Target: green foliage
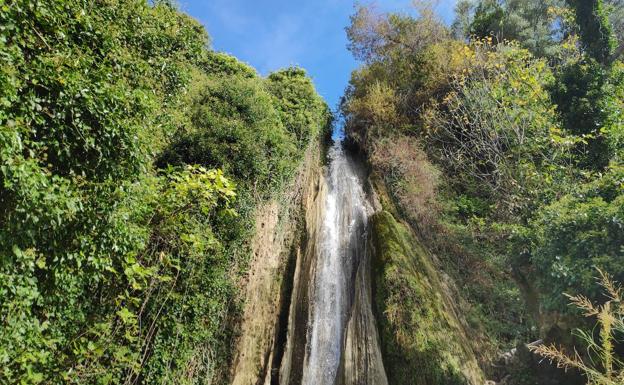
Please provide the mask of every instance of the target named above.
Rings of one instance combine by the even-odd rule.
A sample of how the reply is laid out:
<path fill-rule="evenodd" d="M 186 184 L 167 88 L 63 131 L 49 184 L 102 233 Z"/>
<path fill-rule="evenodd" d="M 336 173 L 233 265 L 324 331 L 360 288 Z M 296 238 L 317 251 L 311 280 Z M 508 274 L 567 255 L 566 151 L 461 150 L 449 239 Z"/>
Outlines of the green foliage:
<path fill-rule="evenodd" d="M 348 48 L 357 59 L 370 63 L 381 59 L 401 61 L 401 56 L 407 56 L 411 57 L 429 44 L 445 40 L 449 34 L 448 30 L 437 16 L 429 3 L 415 1 L 416 10 L 422 17 L 416 18 L 400 14 L 378 14 L 372 7 L 359 6 L 352 17 L 350 26 L 346 29 L 349 40 Z"/>
<path fill-rule="evenodd" d="M 582 137 L 582 141 L 576 146 L 577 161 L 580 166 L 586 169 L 599 171 L 604 169 L 619 151 L 621 134 L 623 130 L 621 119 L 621 96 L 624 85 L 620 63 L 614 61 L 613 53 L 616 43 L 608 17 L 608 12 L 602 1 L 568 1 L 574 10 L 585 55 L 566 63 L 557 70 L 557 80 L 551 90 L 552 97 L 562 118 L 564 128 L 569 132 Z"/>
<path fill-rule="evenodd" d="M 624 63 L 620 61 L 614 63 L 610 70 L 609 82 L 603 87 L 604 91 L 604 103 L 603 101 L 605 119 L 601 132 L 605 136 L 609 146 L 608 152 L 613 155 L 611 161 L 617 164 L 622 164 L 624 161 Z"/>
<path fill-rule="evenodd" d="M 377 213 L 371 218 L 372 240 L 375 252 L 373 262 L 373 284 L 375 288 L 374 306 L 379 318 L 380 337 L 388 381 L 393 384 L 441 384 L 458 385 L 478 382 L 482 375 L 477 367 L 471 345 L 454 315 L 452 305 L 447 302 L 446 295 L 438 276 L 426 253 L 405 227 L 397 222 L 387 211 Z"/>
<path fill-rule="evenodd" d="M 486 0 L 478 3 L 474 12 L 474 17 L 469 29 L 470 35 L 474 36 L 480 40 L 489 36 L 497 36 L 502 33 L 503 21 L 505 15 L 504 10 L 497 0 Z"/>
<path fill-rule="evenodd" d="M 452 90 L 430 114 L 426 121 L 432 146 L 430 153 L 451 175 L 459 190 L 478 197 L 489 199 L 496 208 L 493 214 L 504 217 L 532 210 L 536 201 L 542 200 L 557 180 L 566 159 L 566 139 L 561 136 L 548 93 L 545 88 L 552 80 L 552 75 L 544 60 L 534 60 L 527 51 L 503 45 L 492 47 L 476 47 L 474 54 L 470 53 L 468 58 L 472 63 L 465 75 L 453 82 Z"/>
<path fill-rule="evenodd" d="M 179 63 L 180 58 L 195 59 L 207 40 L 204 32 L 196 23 L 161 4 L 152 8 L 140 1 L 131 2 L 125 7 L 105 6 L 92 13 L 88 2 L 79 2 L 73 5 L 67 2 L 37 3 L 19 1 L 2 9 L 2 65 L 4 92 L 2 101 L 3 153 L 7 174 L 14 166 L 5 162 L 21 156 L 24 163 L 34 162 L 32 172 L 49 172 L 60 176 L 81 175 L 99 180 L 136 174 L 145 160 L 146 151 L 143 142 L 136 140 L 146 119 L 154 119 L 154 108 L 157 102 L 164 102 L 166 98 L 152 96 L 145 91 L 153 87 L 163 91 L 159 95 L 165 96 L 179 90 L 186 71 Z M 163 34 L 154 35 L 146 25 L 162 25 Z M 133 31 L 145 31 L 140 38 Z M 179 33 L 167 33 L 170 29 L 180 30 Z M 23 153 L 23 146 L 30 150 Z"/>
<path fill-rule="evenodd" d="M 597 280 L 601 287 L 603 296 L 607 300 L 603 304 L 593 301 L 583 295 L 566 295 L 572 304 L 588 318 L 595 318 L 597 332 L 577 329 L 576 333 L 586 346 L 586 358 L 579 355 L 577 351 L 572 355 L 552 344 L 548 346 L 533 346 L 531 350 L 545 358 L 557 363 L 558 367 L 566 369 L 573 368 L 580 371 L 587 379 L 589 385 L 618 385 L 624 381 L 624 365 L 621 354 L 617 350 L 620 336 L 624 333 L 624 309 L 622 305 L 624 298 L 621 285 L 609 275 L 598 269 L 600 276 Z"/>
<path fill-rule="evenodd" d="M 503 1 L 489 0 L 463 0 L 456 5 L 456 18 L 453 24 L 456 37 L 467 39 L 482 39 L 486 37 L 495 37 L 497 42 L 514 41 L 538 57 L 554 58 L 563 52 L 561 44 L 568 36 L 570 26 L 566 19 L 567 12 L 563 0 L 507 0 Z"/>
<path fill-rule="evenodd" d="M 133 313 L 149 279 L 155 286 L 171 274 L 159 274 L 151 257 L 151 225 L 138 219 L 140 212 L 124 214 L 123 204 L 135 193 L 145 193 L 145 201 L 137 202 L 136 211 L 148 207 L 154 214 L 158 208 L 149 205 L 150 191 L 134 191 L 137 180 L 162 191 L 153 178 L 146 176 L 152 151 L 157 151 L 170 125 L 166 113 L 188 81 L 190 67 L 204 52 L 208 39 L 199 24 L 162 2 L 151 6 L 143 1 L 110 1 L 95 5 L 89 2 L 44 2 L 14 1 L 0 9 L 1 28 L 0 53 L 3 88 L 0 112 L 0 173 L 3 181 L 0 187 L 0 242 L 2 287 L 0 291 L 2 319 L 6 321 L 0 337 L 2 376 L 10 383 L 21 380 L 27 383 L 50 382 L 111 383 L 140 369 L 150 358 L 151 340 L 140 339 Z M 188 202 L 209 212 L 216 210 L 215 202 Z M 154 315 L 149 338 L 155 336 L 160 317 Z M 174 257 L 184 261 L 182 250 Z"/>
<path fill-rule="evenodd" d="M 605 4 L 606 11 L 609 15 L 609 19 L 613 28 L 613 32 L 620 46 L 618 49 L 621 49 L 622 45 L 624 42 L 624 1 L 620 0 L 605 0 L 604 4 Z"/>
<path fill-rule="evenodd" d="M 244 63 L 243 63 L 234 57 L 224 53 L 216 52 L 210 52 L 200 64 L 200 65 L 205 72 L 212 75 L 237 75 L 246 78 L 257 78 L 258 75 L 255 69 Z"/>
<path fill-rule="evenodd" d="M 557 75 L 558 79 L 551 90 L 552 99 L 556 104 L 566 130 L 585 139 L 576 146 L 578 161 L 580 166 L 588 169 L 601 170 L 607 166 L 613 155 L 606 136 L 608 128 L 604 126 L 607 121 L 614 118 L 611 114 L 619 115 L 619 111 L 613 109 L 613 105 L 618 103 L 618 99 L 614 98 L 613 88 L 619 88 L 623 86 L 611 82 L 609 70 L 602 67 L 595 61 L 590 59 L 572 63 L 563 67 Z"/>
<path fill-rule="evenodd" d="M 624 277 L 624 271 L 621 260 L 624 255 L 624 170 L 619 166 L 611 169 L 602 176 L 578 188 L 575 192 L 565 196 L 540 211 L 534 226 L 536 236 L 532 260 L 537 272 L 538 283 L 543 289 L 545 304 L 563 311 L 567 310 L 560 294 L 581 290 L 589 295 L 591 299 L 599 299 L 599 293 L 594 286 L 593 273 L 596 267 L 612 273 L 619 280 Z"/>
<path fill-rule="evenodd" d="M 85 1 L 12 1 L 0 7 L 0 275 L 0 383 L 99 384 L 138 383 L 195 384 L 225 381 L 237 306 L 235 283 L 253 217 L 240 220 L 235 213 L 248 214 L 261 197 L 293 173 L 307 144 L 327 126 L 326 108 L 307 81 L 298 75 L 270 86 L 275 95 L 295 90 L 316 103 L 306 118 L 311 127 L 299 143 L 287 129 L 266 82 L 250 67 L 229 56 L 209 51 L 207 34 L 197 21 L 177 11 L 168 1 L 123 0 Z M 159 171 L 152 164 L 165 148 L 178 168 L 163 161 Z M 186 166 L 180 161 L 189 149 L 198 149 Z M 187 147 L 176 147 L 172 140 L 187 140 Z M 303 122 L 293 118 L 304 133 Z"/>
<path fill-rule="evenodd" d="M 505 39 L 518 41 L 522 46 L 538 57 L 554 57 L 561 49 L 561 27 L 562 21 L 560 16 L 563 0 L 533 0 L 529 1 L 525 0 L 508 0 L 505 2 L 506 10 L 504 33 Z"/>
<path fill-rule="evenodd" d="M 588 55 L 601 64 L 607 64 L 611 61 L 611 57 L 617 44 L 609 18 L 608 11 L 603 0 L 567 0 L 568 5 L 575 11 L 576 22 L 579 28 L 581 41 Z"/>
<path fill-rule="evenodd" d="M 470 36 L 470 24 L 472 23 L 474 6 L 473 1 L 469 0 L 460 0 L 456 2 L 454 10 L 455 18 L 451 26 L 453 37 L 459 40 L 467 38 Z"/>
<path fill-rule="evenodd" d="M 161 167 L 167 164 L 201 164 L 207 167 L 221 167 L 229 174 L 234 176 L 244 188 L 260 195 L 273 191 L 291 177 L 309 143 L 325 133 L 331 125 L 330 114 L 327 106 L 317 94 L 310 80 L 302 69 L 292 68 L 273 73 L 266 79 L 248 76 L 247 72 L 237 70 L 246 67 L 235 59 L 227 56 L 227 68 L 198 78 L 189 102 L 191 106 L 189 132 L 176 140 L 166 149 L 158 162 Z"/>
<path fill-rule="evenodd" d="M 144 366 L 155 379 L 158 366 L 167 371 L 161 375 L 171 375 L 170 371 L 179 371 L 179 375 L 188 377 L 184 370 L 189 361 L 204 357 L 197 365 L 200 370 L 208 370 L 215 364 L 207 355 L 188 356 L 198 349 L 214 349 L 231 286 L 226 278 L 228 262 L 211 230 L 216 215 L 232 215 L 227 209 L 235 195 L 229 182 L 220 171 L 209 171 L 196 167 L 180 171 L 171 170 L 160 176 L 142 178 L 137 183 L 121 185 L 111 193 L 118 203 L 105 219 L 89 223 L 93 231 L 72 232 L 77 238 L 62 248 L 58 245 L 49 246 L 42 242 L 30 245 L 13 244 L 11 253 L 6 253 L 0 271 L 1 279 L 0 295 L 3 299 L 2 316 L 7 325 L 0 336 L 0 355 L 5 363 L 2 376 L 12 382 L 22 378 L 34 383 L 45 380 L 54 383 L 118 383 L 124 379 L 142 378 Z M 161 345 L 176 361 L 158 354 Z M 2 233 L 3 244 L 20 238 L 6 239 L 7 233 Z M 97 214 L 84 210 L 82 216 Z"/>
<path fill-rule="evenodd" d="M 326 134 L 330 125 L 330 113 L 326 104 L 317 94 L 312 82 L 303 69 L 293 67 L 270 74 L 267 80 L 268 91 L 274 96 L 275 100 L 274 104 L 287 131 L 296 137 L 298 149 L 302 150 L 312 139 L 317 137 L 321 134 Z"/>
<path fill-rule="evenodd" d="M 201 85 L 192 102 L 191 120 L 194 128 L 190 134 L 176 141 L 165 153 L 159 162 L 161 165 L 186 163 L 191 164 L 201 164 L 211 168 L 223 165 L 226 172 L 230 173 L 247 186 L 251 188 L 258 184 L 277 183 L 292 173 L 296 164 L 295 159 L 296 146 L 293 136 L 285 129 L 275 108 L 270 94 L 266 91 L 261 78 L 248 78 L 237 76 L 220 76 L 207 78 Z"/>

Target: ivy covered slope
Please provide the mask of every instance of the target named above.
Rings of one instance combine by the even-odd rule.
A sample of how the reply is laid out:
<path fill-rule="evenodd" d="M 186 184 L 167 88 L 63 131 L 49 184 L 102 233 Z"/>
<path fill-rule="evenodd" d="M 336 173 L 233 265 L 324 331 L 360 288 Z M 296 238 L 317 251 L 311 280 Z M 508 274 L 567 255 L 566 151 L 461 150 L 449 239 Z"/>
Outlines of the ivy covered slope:
<path fill-rule="evenodd" d="M 570 329 L 584 324 L 583 317 L 568 305 L 563 293 L 587 295 L 590 299 L 605 302 L 594 279 L 597 267 L 624 281 L 624 67 L 619 56 L 624 50 L 620 19 L 611 15 L 621 15 L 624 7 L 617 1 L 482 1 L 458 1 L 456 19 L 451 29 L 443 24 L 428 5 L 421 5 L 413 14 L 381 14 L 373 8 L 358 7 L 349 27 L 350 49 L 363 65 L 353 73 L 342 106 L 348 138 L 367 156 L 374 177 L 382 182 L 397 208 L 393 216 L 410 224 L 419 239 L 433 255 L 436 268 L 449 275 L 461 290 L 455 300 L 458 313 L 476 335 L 486 335 L 485 339 L 473 339 L 473 348 L 488 376 L 495 376 L 488 364 L 499 353 L 541 337 L 556 343 L 571 343 Z M 406 316 L 391 318 L 396 300 L 390 295 L 378 306 L 385 351 L 397 352 L 409 341 L 416 363 L 427 357 L 424 349 L 430 346 L 439 357 L 456 350 L 451 342 L 431 344 L 437 333 L 420 340 L 411 337 L 423 331 Z M 393 274 L 378 277 L 379 293 L 400 293 L 400 298 L 422 298 L 409 304 L 428 315 L 437 310 L 416 282 L 419 273 L 410 268 L 393 269 L 392 258 L 386 268 Z M 538 384 L 524 373 L 512 376 L 515 383 Z M 389 338 L 385 326 L 394 323 L 394 335 Z M 392 237 L 376 241 L 392 244 Z M 383 216 L 376 220 L 392 223 Z"/>
<path fill-rule="evenodd" d="M 302 70 L 293 67 L 261 79 L 253 69 L 231 57 L 208 49 L 209 39 L 201 25 L 165 2 L 136 0 L 74 1 L 40 1 L 14 0 L 0 6 L 0 382 L 29 384 L 222 383 L 231 349 L 230 339 L 237 312 L 236 282 L 246 263 L 248 238 L 253 227 L 250 215 L 257 203 L 277 192 L 298 166 L 307 146 L 329 128 L 329 111 Z"/>

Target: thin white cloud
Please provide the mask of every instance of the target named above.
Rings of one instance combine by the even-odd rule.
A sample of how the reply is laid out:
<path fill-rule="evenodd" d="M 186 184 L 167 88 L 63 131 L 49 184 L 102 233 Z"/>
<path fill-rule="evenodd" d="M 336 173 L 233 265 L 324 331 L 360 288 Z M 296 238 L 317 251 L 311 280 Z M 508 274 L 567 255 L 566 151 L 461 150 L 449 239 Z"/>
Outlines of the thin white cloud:
<path fill-rule="evenodd" d="M 266 31 L 259 38 L 255 47 L 249 47 L 258 58 L 261 72 L 265 73 L 279 69 L 288 66 L 298 64 L 298 60 L 305 54 L 304 50 L 306 45 L 302 38 L 303 34 L 302 27 L 302 21 L 299 16 L 287 14 L 278 15 L 276 20 L 270 23 Z"/>
<path fill-rule="evenodd" d="M 207 6 L 209 12 L 213 13 L 224 27 L 227 28 L 228 32 L 242 35 L 247 29 L 251 28 L 253 21 L 248 14 L 243 4 L 239 1 L 225 0 L 211 0 Z"/>

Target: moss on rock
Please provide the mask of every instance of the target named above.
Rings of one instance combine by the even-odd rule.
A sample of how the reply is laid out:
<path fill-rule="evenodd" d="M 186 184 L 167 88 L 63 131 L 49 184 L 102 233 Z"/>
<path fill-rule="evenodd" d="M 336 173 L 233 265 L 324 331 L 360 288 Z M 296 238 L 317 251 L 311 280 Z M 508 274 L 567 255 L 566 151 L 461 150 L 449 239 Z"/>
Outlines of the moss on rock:
<path fill-rule="evenodd" d="M 388 211 L 381 211 L 371 217 L 371 240 L 373 248 L 373 272 L 374 307 L 377 315 L 385 367 L 390 384 L 430 385 L 483 384 L 483 376 L 465 333 L 454 311 L 451 297 L 446 293 L 430 257 L 406 226 L 396 221 Z"/>

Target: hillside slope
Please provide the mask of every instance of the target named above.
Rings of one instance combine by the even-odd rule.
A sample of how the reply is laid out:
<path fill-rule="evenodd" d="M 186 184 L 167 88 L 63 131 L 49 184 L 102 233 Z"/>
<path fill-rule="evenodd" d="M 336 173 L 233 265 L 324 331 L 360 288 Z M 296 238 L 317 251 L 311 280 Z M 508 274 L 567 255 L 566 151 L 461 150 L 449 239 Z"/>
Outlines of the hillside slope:
<path fill-rule="evenodd" d="M 352 75 L 341 106 L 348 142 L 366 159 L 380 196 L 387 196 L 386 213 L 376 215 L 373 241 L 382 245 L 377 276 L 380 325 L 386 349 L 386 363 L 404 382 L 415 376 L 415 368 L 425 368 L 433 382 L 452 383 L 465 381 L 467 371 L 458 362 L 478 362 L 487 379 L 503 380 L 510 369 L 516 374 L 504 380 L 511 384 L 570 383 L 553 370 L 545 377 L 536 372 L 493 366 L 501 361 L 535 368 L 534 362 L 519 363 L 507 352 L 537 340 L 585 352 L 584 341 L 571 335 L 575 327 L 590 331 L 592 322 L 601 322 L 595 313 L 585 320 L 563 294 L 586 295 L 589 302 L 604 303 L 603 289 L 596 282 L 599 268 L 621 283 L 624 279 L 622 260 L 624 248 L 622 163 L 623 159 L 624 66 L 620 56 L 624 48 L 615 14 L 622 11 L 622 5 L 612 1 L 459 1 L 453 26 L 449 29 L 425 2 L 417 2 L 413 13 L 382 13 L 374 7 L 359 6 L 347 30 L 350 51 L 362 64 Z M 580 354 L 586 363 L 621 358 L 621 346 Z M 595 372 L 606 372 L 612 384 L 618 383 L 618 370 L 608 371 L 595 364 Z M 431 346 L 431 359 L 423 359 L 426 346 Z M 619 322 L 614 335 L 616 340 L 624 331 Z M 451 294 L 439 285 L 439 281 L 448 281 Z M 459 344 L 472 346 L 468 358 Z M 590 339 L 589 346 L 601 346 L 599 341 Z M 449 318 L 466 320 L 457 324 Z M 463 334 L 473 343 L 465 344 Z"/>

